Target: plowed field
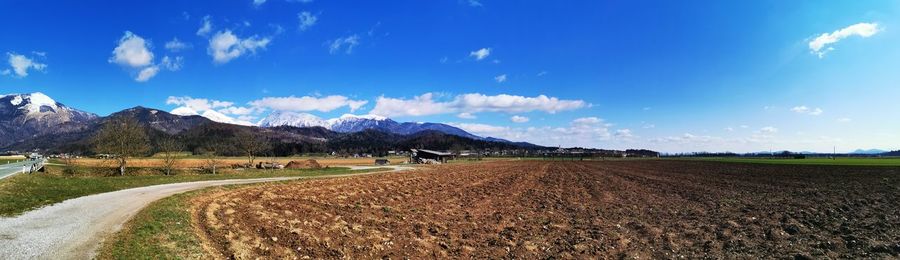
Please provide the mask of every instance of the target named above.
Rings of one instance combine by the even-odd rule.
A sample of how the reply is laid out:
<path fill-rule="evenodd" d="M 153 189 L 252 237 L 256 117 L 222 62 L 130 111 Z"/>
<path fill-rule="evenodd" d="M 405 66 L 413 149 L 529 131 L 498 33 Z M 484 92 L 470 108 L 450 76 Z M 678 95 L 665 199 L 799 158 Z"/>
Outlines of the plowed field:
<path fill-rule="evenodd" d="M 900 257 L 900 168 L 742 164 L 684 161 L 540 162 L 536 161 L 442 166 L 424 170 L 357 177 L 254 186 L 211 193 L 194 199 L 194 224 L 208 252 L 219 258 L 456 258 L 682 258 L 749 258 Z"/>

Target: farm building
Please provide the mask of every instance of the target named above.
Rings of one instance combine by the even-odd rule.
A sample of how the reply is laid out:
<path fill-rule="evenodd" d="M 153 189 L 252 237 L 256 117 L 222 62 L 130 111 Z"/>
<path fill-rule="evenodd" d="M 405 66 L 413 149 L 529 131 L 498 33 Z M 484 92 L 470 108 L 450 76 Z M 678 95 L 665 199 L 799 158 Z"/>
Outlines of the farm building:
<path fill-rule="evenodd" d="M 430 164 L 434 164 L 445 163 L 453 157 L 452 153 L 421 149 L 411 149 L 410 160 L 411 158 L 411 163 Z"/>

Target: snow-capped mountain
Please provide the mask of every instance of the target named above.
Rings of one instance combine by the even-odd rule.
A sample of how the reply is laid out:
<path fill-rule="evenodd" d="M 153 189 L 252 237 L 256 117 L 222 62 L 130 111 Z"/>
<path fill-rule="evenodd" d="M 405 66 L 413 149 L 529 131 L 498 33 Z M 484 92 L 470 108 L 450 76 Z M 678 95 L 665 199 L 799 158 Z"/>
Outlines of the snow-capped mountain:
<path fill-rule="evenodd" d="M 346 114 L 338 118 L 323 119 L 312 114 L 280 111 L 275 111 L 259 122 L 258 126 L 265 127 L 287 126 L 302 127 L 322 127 L 336 132 L 347 133 L 358 132 L 371 129 L 392 133 L 406 135 L 428 130 L 432 130 L 444 133 L 480 140 L 484 138 L 469 133 L 461 129 L 449 125 L 436 123 L 421 123 L 411 122 L 399 123 L 387 117 L 372 115 L 356 115 Z"/>
<path fill-rule="evenodd" d="M 83 127 L 86 122 L 96 119 L 97 115 L 68 107 L 39 92 L 27 94 L 14 94 L 0 95 L 0 146 L 18 141 L 28 137 L 50 133 L 60 133 Z"/>
<path fill-rule="evenodd" d="M 327 121 L 319 117 L 309 114 L 284 111 L 276 111 L 272 112 L 257 124 L 261 127 L 292 126 L 297 127 L 320 127 L 331 128 Z"/>

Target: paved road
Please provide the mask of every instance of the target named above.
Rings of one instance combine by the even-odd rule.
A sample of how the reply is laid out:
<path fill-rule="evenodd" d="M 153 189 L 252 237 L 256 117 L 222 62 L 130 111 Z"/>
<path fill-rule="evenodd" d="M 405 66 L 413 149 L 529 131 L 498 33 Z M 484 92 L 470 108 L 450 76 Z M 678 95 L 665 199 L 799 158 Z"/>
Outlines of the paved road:
<path fill-rule="evenodd" d="M 159 199 L 176 194 L 213 186 L 266 182 L 299 179 L 304 177 L 281 177 L 275 178 L 205 181 L 159 185 L 129 189 L 93 195 L 67 200 L 60 203 L 28 212 L 13 218 L 0 218 L 0 258 L 7 259 L 92 259 L 103 239 L 119 230 L 123 224 L 148 204 Z M 400 166 L 389 166 L 395 171 L 407 170 L 413 168 Z M 312 178 L 344 177 L 352 175 L 339 175 L 335 176 L 307 177 Z M 374 167 L 351 167 L 355 169 L 376 168 Z M 362 173 L 357 175 L 374 174 L 372 173 Z"/>
<path fill-rule="evenodd" d="M 0 179 L 2 179 L 10 176 L 17 173 L 20 173 L 25 165 L 29 165 L 29 166 L 35 163 L 35 161 L 27 160 L 25 160 L 25 161 L 17 163 L 13 163 L 0 165 Z"/>

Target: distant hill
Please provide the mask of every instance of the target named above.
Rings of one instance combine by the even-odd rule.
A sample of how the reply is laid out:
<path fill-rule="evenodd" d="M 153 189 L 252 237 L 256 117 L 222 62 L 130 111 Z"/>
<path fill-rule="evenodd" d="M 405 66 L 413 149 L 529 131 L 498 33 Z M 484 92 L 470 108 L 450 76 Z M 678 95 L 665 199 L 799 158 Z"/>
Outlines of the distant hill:
<path fill-rule="evenodd" d="M 849 154 L 858 154 L 873 155 L 880 154 L 888 152 L 883 150 L 877 149 L 870 149 L 866 150 L 862 149 L 858 149 L 854 151 Z"/>

